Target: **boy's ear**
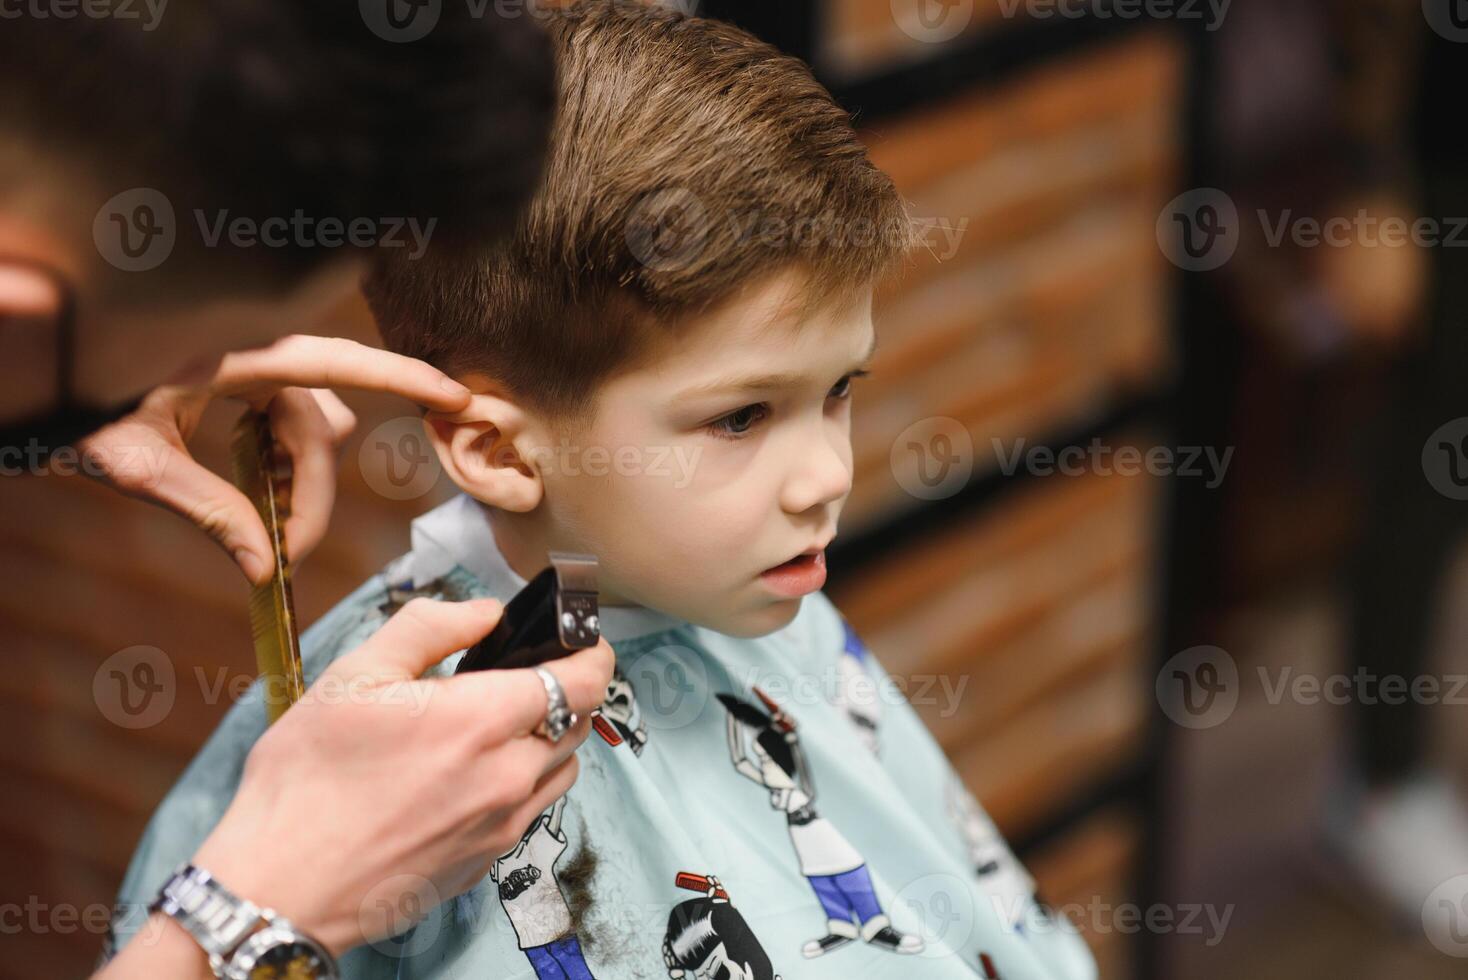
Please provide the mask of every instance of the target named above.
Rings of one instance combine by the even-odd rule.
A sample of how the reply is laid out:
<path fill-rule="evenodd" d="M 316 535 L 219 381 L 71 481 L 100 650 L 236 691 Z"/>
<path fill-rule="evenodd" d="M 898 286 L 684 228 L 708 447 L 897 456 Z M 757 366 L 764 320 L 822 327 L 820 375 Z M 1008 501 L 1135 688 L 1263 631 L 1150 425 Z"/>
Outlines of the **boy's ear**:
<path fill-rule="evenodd" d="M 527 513 L 540 504 L 544 489 L 541 474 L 531 462 L 533 455 L 528 416 L 517 406 L 495 394 L 474 394 L 467 409 L 452 415 L 429 412 L 425 418 L 425 429 L 441 464 L 455 484 L 478 500 L 505 511 Z"/>

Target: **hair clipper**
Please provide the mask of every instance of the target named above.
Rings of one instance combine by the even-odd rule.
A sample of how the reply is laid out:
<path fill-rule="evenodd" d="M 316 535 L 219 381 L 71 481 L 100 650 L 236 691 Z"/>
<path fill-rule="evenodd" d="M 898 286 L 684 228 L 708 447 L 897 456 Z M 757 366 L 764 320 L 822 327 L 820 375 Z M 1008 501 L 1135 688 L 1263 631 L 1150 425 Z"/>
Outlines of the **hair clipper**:
<path fill-rule="evenodd" d="M 549 551 L 550 565 L 529 582 L 504 608 L 501 620 L 487 636 L 468 650 L 457 666 L 455 673 L 491 669 L 512 669 L 533 667 L 595 645 L 600 637 L 597 579 L 598 560 L 591 555 Z"/>

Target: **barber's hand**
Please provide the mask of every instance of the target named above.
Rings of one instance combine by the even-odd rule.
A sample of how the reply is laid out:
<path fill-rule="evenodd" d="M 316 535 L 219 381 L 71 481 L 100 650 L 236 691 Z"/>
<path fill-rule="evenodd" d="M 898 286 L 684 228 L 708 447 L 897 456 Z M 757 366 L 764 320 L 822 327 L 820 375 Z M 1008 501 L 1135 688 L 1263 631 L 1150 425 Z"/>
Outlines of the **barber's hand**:
<path fill-rule="evenodd" d="M 447 678 L 416 679 L 429 666 L 485 636 L 499 620 L 503 606 L 492 599 L 454 603 L 415 598 L 361 647 L 338 660 L 258 742 L 249 756 L 238 793 L 219 825 L 193 859 L 239 896 L 275 909 L 337 953 L 405 929 L 404 913 L 427 912 L 482 880 L 496 858 L 513 849 L 538 816 L 568 790 L 577 776 L 575 749 L 590 732 L 589 715 L 604 699 L 614 659 L 607 642 L 550 664 L 580 721 L 558 744 L 530 733 L 547 714 L 545 687 L 532 670 L 472 672 Z"/>
<path fill-rule="evenodd" d="M 79 443 L 100 469 L 102 481 L 123 492 L 167 507 L 201 528 L 230 554 L 253 584 L 267 580 L 272 563 L 270 540 L 250 500 L 228 481 L 194 460 L 186 446 L 210 401 L 222 397 L 236 398 L 258 409 L 268 406 L 276 442 L 291 457 L 293 468 L 291 515 L 285 527 L 287 551 L 293 563 L 305 557 L 323 538 L 335 500 L 337 448 L 355 427 L 355 416 L 329 389 L 348 388 L 395 393 L 435 411 L 458 412 L 469 403 L 469 391 L 426 363 L 340 338 L 298 335 L 284 338 L 269 347 L 225 355 L 212 379 L 199 385 L 166 385 L 152 391 L 135 413 Z"/>

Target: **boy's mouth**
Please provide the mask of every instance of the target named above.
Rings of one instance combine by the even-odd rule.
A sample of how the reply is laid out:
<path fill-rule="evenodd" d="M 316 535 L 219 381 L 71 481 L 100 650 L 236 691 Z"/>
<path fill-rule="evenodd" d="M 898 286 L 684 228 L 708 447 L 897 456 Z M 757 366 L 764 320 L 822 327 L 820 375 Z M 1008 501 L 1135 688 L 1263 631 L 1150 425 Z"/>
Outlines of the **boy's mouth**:
<path fill-rule="evenodd" d="M 764 571 L 760 579 L 776 592 L 787 597 L 797 597 L 817 590 L 824 585 L 826 574 L 825 554 L 823 548 L 806 552 Z"/>

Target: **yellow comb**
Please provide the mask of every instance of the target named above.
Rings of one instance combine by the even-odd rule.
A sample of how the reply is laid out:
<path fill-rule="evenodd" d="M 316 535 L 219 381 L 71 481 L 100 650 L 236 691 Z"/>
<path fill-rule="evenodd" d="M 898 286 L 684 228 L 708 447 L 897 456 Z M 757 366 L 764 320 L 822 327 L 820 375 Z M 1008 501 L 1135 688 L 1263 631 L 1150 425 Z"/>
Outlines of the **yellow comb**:
<path fill-rule="evenodd" d="M 284 457 L 277 458 L 267 414 L 248 410 L 236 425 L 231 448 L 235 482 L 255 506 L 272 542 L 273 568 L 269 582 L 253 587 L 248 605 L 258 670 L 261 678 L 269 723 L 273 723 L 302 695 L 305 686 L 293 603 L 289 562 L 284 535 L 284 524 L 290 513 L 291 465 Z"/>

